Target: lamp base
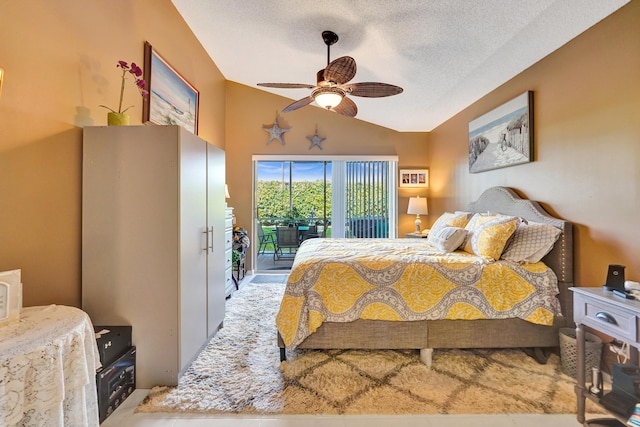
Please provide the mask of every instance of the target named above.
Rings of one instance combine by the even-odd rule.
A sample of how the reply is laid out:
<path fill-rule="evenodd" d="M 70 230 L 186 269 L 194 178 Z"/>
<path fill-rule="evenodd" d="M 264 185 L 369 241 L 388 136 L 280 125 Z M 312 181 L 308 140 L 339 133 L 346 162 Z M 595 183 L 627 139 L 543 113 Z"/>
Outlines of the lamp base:
<path fill-rule="evenodd" d="M 421 220 L 418 213 L 415 222 L 416 229 L 415 227 L 415 233 L 420 233 L 421 225 Z"/>

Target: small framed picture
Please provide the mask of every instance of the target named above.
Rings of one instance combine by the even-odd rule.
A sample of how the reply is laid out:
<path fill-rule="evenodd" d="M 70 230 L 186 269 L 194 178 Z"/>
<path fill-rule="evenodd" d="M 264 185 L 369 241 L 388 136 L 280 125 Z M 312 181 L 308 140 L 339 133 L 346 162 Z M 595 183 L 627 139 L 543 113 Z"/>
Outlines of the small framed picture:
<path fill-rule="evenodd" d="M 144 98 L 143 109 L 143 123 L 151 123 L 161 125 L 178 125 L 197 135 L 198 129 L 199 91 L 183 78 L 166 60 L 161 57 L 149 43 L 145 41 L 144 56 L 144 78 L 148 86 L 149 96 Z"/>
<path fill-rule="evenodd" d="M 428 187 L 429 183 L 429 169 L 401 169 L 400 172 L 399 187 Z"/>

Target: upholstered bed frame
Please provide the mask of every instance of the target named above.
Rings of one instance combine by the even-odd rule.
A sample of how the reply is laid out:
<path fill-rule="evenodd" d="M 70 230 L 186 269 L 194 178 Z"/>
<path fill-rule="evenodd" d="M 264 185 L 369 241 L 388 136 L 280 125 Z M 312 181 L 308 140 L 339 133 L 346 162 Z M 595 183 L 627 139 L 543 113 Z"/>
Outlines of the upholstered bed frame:
<path fill-rule="evenodd" d="M 477 200 L 469 205 L 466 210 L 472 212 L 491 212 L 522 217 L 530 221 L 547 223 L 560 228 L 562 232 L 552 251 L 542 259 L 556 274 L 558 279 L 559 295 L 563 316 L 556 317 L 553 326 L 538 325 L 520 319 L 478 320 L 431 320 L 407 322 L 360 320 L 348 323 L 335 323 L 325 322 L 319 329 L 300 344 L 297 348 L 324 349 L 420 349 L 422 362 L 430 366 L 433 349 L 446 348 L 527 348 L 539 362 L 546 361 L 545 348 L 558 346 L 559 339 L 558 330 L 573 321 L 571 293 L 568 288 L 573 286 L 573 254 L 572 223 L 554 217 L 545 211 L 538 202 L 523 199 L 512 189 L 504 187 L 492 187 L 484 192 Z M 278 343 L 282 360 L 286 360 L 286 350 L 282 339 L 278 333 Z"/>

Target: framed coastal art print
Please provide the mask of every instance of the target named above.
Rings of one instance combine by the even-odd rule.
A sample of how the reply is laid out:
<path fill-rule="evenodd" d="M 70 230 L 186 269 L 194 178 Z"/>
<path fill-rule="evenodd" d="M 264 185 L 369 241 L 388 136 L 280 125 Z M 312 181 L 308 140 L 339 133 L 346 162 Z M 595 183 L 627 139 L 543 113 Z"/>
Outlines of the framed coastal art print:
<path fill-rule="evenodd" d="M 469 122 L 469 173 L 475 173 L 526 163 L 533 161 L 533 91 L 527 91 L 485 114 Z"/>
<path fill-rule="evenodd" d="M 401 169 L 400 174 L 399 187 L 428 187 L 429 179 L 429 169 Z"/>
<path fill-rule="evenodd" d="M 161 125 L 178 125 L 197 135 L 198 131 L 199 92 L 176 71 L 149 43 L 145 41 L 144 48 L 144 78 L 148 86 L 149 96 L 144 98 L 143 109 L 143 123 L 151 123 Z"/>

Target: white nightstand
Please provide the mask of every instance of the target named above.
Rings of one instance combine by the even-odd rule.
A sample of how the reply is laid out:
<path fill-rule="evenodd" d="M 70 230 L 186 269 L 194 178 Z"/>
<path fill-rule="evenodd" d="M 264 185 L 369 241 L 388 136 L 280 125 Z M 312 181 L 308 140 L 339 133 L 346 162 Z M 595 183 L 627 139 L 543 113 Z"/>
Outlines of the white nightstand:
<path fill-rule="evenodd" d="M 616 296 L 610 291 L 606 291 L 601 288 L 590 288 L 573 287 L 569 288 L 573 293 L 574 319 L 576 326 L 576 345 L 577 383 L 575 389 L 577 397 L 577 421 L 589 426 L 589 421 L 585 422 L 585 398 L 600 404 L 600 398 L 589 393 L 585 383 L 585 326 L 614 338 L 630 344 L 634 348 L 630 353 L 630 364 L 638 366 L 638 349 L 640 349 L 640 335 L 638 327 L 640 323 L 640 301 L 634 300 L 629 300 Z M 619 421 L 620 425 L 624 425 L 628 418 L 628 414 L 615 414 L 609 411 Z M 605 425 L 597 422 L 593 425 Z"/>

